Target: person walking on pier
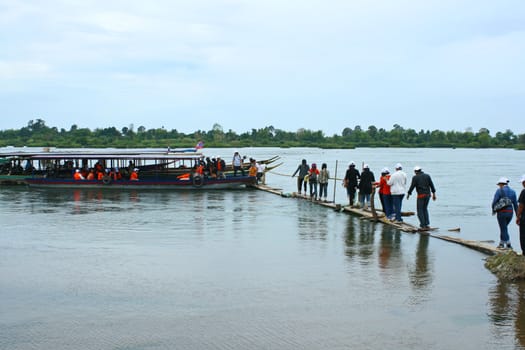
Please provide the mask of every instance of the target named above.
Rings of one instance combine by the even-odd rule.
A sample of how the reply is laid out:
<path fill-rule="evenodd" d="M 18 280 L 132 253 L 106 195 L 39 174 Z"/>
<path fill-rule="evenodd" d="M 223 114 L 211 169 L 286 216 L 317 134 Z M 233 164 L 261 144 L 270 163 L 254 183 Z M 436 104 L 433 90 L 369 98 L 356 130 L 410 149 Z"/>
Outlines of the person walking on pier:
<path fill-rule="evenodd" d="M 310 199 L 312 200 L 316 200 L 317 202 L 318 196 L 318 191 L 317 193 L 318 187 L 318 178 L 320 173 L 318 169 L 317 168 L 316 163 L 312 163 L 311 170 L 310 168 L 308 175 L 309 175 L 309 179 Z"/>
<path fill-rule="evenodd" d="M 378 189 L 379 196 L 383 211 L 387 219 L 390 219 L 392 214 L 392 200 L 391 196 L 390 187 L 387 182 L 390 177 L 390 170 L 386 167 L 382 169 L 381 174 L 380 180 L 375 184 Z"/>
<path fill-rule="evenodd" d="M 297 187 L 299 196 L 300 194 L 301 196 L 301 191 L 304 183 L 304 192 L 306 196 L 307 190 L 307 183 L 303 181 L 305 177 L 308 173 L 310 169 L 309 165 L 307 163 L 306 159 L 303 159 L 301 163 L 296 170 L 292 175 L 293 178 L 298 172 Z"/>
<path fill-rule="evenodd" d="M 393 207 L 393 212 L 395 216 L 393 220 L 399 223 L 403 223 L 401 212 L 402 214 L 402 201 L 404 197 L 406 190 L 407 176 L 402 170 L 402 166 L 399 162 L 395 166 L 395 172 L 391 176 L 387 183 L 390 187 Z"/>
<path fill-rule="evenodd" d="M 351 161 L 346 172 L 343 184 L 346 188 L 350 206 L 354 206 L 356 190 L 358 186 L 358 180 L 360 179 L 360 175 L 359 171 L 355 167 L 355 162 Z"/>
<path fill-rule="evenodd" d="M 370 202 L 370 198 L 375 180 L 374 174 L 369 168 L 369 164 L 364 164 L 359 184 L 359 194 L 360 204 L 362 209 L 367 209 Z"/>
<path fill-rule="evenodd" d="M 500 242 L 497 248 L 505 248 L 512 249 L 512 248 L 508 231 L 508 225 L 512 219 L 513 215 L 513 209 L 518 213 L 518 209 L 515 191 L 508 186 L 509 180 L 502 176 L 497 183 L 498 189 L 494 195 L 492 205 L 493 215 L 496 215 L 500 231 Z M 500 199 L 504 206 L 500 207 L 499 206 Z"/>
<path fill-rule="evenodd" d="M 321 200 L 321 198 L 324 198 L 324 202 L 327 202 L 327 190 L 329 178 L 329 172 L 327 169 L 327 164 L 323 162 L 319 176 L 319 200 Z"/>
<path fill-rule="evenodd" d="M 517 214 L 516 222 L 519 227 L 520 245 L 522 251 L 522 255 L 525 255 L 525 173 L 521 178 L 521 182 L 523 187 L 518 200 L 519 204 Z"/>
<path fill-rule="evenodd" d="M 411 184 L 408 191 L 407 196 L 407 201 L 415 188 L 417 195 L 417 200 L 416 204 L 417 210 L 417 214 L 420 224 L 420 229 L 425 231 L 430 229 L 429 222 L 429 218 L 428 207 L 431 196 L 432 200 L 436 200 L 435 189 L 433 182 L 430 176 L 422 171 L 421 166 L 415 166 L 414 169 L 415 174 L 412 178 Z"/>

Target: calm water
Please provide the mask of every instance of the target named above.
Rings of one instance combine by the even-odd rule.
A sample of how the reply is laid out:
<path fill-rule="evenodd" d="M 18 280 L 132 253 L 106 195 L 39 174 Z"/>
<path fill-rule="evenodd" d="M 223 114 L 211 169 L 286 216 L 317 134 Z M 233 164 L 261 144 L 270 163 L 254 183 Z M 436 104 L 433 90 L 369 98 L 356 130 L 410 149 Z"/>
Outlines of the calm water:
<path fill-rule="evenodd" d="M 256 191 L 203 192 L 61 191 L 0 187 L 0 349 L 423 349 L 525 349 L 525 284 L 501 283 L 483 266 L 485 255 L 467 248 L 424 236 L 404 233 L 301 201 Z M 434 150 L 374 149 L 339 150 L 247 148 L 240 152 L 261 159 L 281 154 L 284 164 L 267 176 L 267 183 L 289 192 L 295 191 L 295 180 L 289 177 L 303 158 L 319 164 L 326 161 L 333 176 L 337 160 L 339 177 L 343 177 L 348 161 L 366 162 L 377 175 L 381 168 L 402 161 L 408 174 L 416 163 L 432 176 L 437 188 L 438 201 L 430 203 L 431 223 L 443 233 L 469 239 L 498 240 L 497 220 L 490 215 L 490 204 L 499 176 L 508 176 L 514 189 L 520 192 L 519 177 L 524 171 L 525 152 L 506 150 Z M 208 155 L 229 158 L 233 150 L 206 150 Z M 347 203 L 342 186 L 336 185 L 336 202 Z M 511 224 L 511 239 L 518 250 L 517 225 Z M 404 210 L 415 211 L 415 200 L 404 201 Z M 447 231 L 460 226 L 461 233 Z M 406 219 L 416 225 L 416 217 Z M 329 193 L 335 188 L 330 182 Z"/>

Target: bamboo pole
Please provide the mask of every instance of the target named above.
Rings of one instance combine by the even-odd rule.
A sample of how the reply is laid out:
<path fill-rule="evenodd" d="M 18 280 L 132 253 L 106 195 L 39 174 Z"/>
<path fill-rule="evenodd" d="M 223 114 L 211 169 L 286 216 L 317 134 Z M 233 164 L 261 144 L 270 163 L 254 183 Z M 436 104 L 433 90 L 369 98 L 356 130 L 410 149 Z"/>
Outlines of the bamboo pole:
<path fill-rule="evenodd" d="M 335 170 L 334 179 L 334 184 L 333 188 L 334 186 L 333 195 L 333 203 L 335 203 L 336 193 L 336 188 L 337 174 L 338 164 L 338 160 L 336 160 Z"/>

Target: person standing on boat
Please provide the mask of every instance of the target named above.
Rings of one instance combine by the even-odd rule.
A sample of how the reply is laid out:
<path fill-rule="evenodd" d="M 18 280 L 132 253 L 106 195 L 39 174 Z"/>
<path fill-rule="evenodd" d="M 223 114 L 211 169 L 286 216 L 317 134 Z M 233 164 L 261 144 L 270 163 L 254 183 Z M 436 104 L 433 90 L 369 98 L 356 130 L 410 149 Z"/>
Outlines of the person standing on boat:
<path fill-rule="evenodd" d="M 301 190 L 304 183 L 304 192 L 306 196 L 307 186 L 308 185 L 304 181 L 305 176 L 309 174 L 308 173 L 310 169 L 309 165 L 307 163 L 306 159 L 303 159 L 301 163 L 296 170 L 292 175 L 293 178 L 298 172 L 297 187 L 299 195 L 301 195 Z"/>
<path fill-rule="evenodd" d="M 415 166 L 414 171 L 415 175 L 412 177 L 411 184 L 408 191 L 407 196 L 407 201 L 415 188 L 417 195 L 417 200 L 416 205 L 417 209 L 417 213 L 420 224 L 420 230 L 430 230 L 429 222 L 429 218 L 428 207 L 431 196 L 432 200 L 436 201 L 435 188 L 433 182 L 430 176 L 422 171 L 421 166 Z"/>
<path fill-rule="evenodd" d="M 402 211 L 402 201 L 404 197 L 406 190 L 407 176 L 402 170 L 402 166 L 399 162 L 395 166 L 395 171 L 390 177 L 387 183 L 390 187 L 393 209 L 393 213 L 395 214 L 394 221 L 401 223 L 403 222 L 401 213 Z"/>
<path fill-rule="evenodd" d="M 359 184 L 359 195 L 361 208 L 367 209 L 370 202 L 370 196 L 372 192 L 373 186 L 374 181 L 375 183 L 375 177 L 373 172 L 369 170 L 369 165 L 365 164 L 362 171 Z"/>
<path fill-rule="evenodd" d="M 319 182 L 319 199 L 320 201 L 323 196 L 324 198 L 324 202 L 327 202 L 327 190 L 329 178 L 329 172 L 327 169 L 327 164 L 323 162 L 321 169 L 318 180 Z"/>
<path fill-rule="evenodd" d="M 518 200 L 519 204 L 517 214 L 516 222 L 519 227 L 520 246 L 522 251 L 522 255 L 525 255 L 525 173 L 521 178 L 520 182 L 522 183 L 523 188 L 521 192 Z"/>
<path fill-rule="evenodd" d="M 343 184 L 346 189 L 349 200 L 349 205 L 353 207 L 355 200 L 355 196 L 358 185 L 358 180 L 360 179 L 360 175 L 359 171 L 355 168 L 355 164 L 352 160 L 348 166 L 345 176 Z"/>
<path fill-rule="evenodd" d="M 265 165 L 259 162 L 256 162 L 257 173 L 256 175 L 257 179 L 257 183 L 260 183 L 265 184 L 265 178 L 264 180 L 265 172 Z"/>
<path fill-rule="evenodd" d="M 517 215 L 518 209 L 515 191 L 508 186 L 509 181 L 506 177 L 501 177 L 497 183 L 498 189 L 495 193 L 493 199 L 491 207 L 493 208 L 493 215 L 496 215 L 498 223 L 500 230 L 500 242 L 497 248 L 507 248 L 512 249 L 510 241 L 510 237 L 508 231 L 508 225 L 512 219 L 513 215 L 513 209 L 515 210 Z M 507 206 L 498 210 L 494 210 L 494 206 L 500 199 L 505 197 L 509 198 L 512 203 Z"/>
<path fill-rule="evenodd" d="M 240 171 L 242 176 L 244 176 L 245 175 L 243 167 L 243 159 L 239 153 L 240 152 L 235 151 L 232 161 L 232 163 L 234 171 L 234 176 L 237 176 L 237 172 Z"/>

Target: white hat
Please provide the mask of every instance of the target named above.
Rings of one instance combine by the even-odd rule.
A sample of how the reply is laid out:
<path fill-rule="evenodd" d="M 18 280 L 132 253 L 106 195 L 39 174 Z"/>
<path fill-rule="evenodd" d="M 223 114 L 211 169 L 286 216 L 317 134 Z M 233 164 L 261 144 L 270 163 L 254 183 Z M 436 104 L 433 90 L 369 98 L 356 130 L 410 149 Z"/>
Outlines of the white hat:
<path fill-rule="evenodd" d="M 134 168 L 134 171 L 139 171 L 139 169 L 138 168 Z"/>
<path fill-rule="evenodd" d="M 500 184 L 508 184 L 509 182 L 509 180 L 505 177 L 500 177 L 500 179 L 499 179 L 497 184 L 499 185 Z"/>
<path fill-rule="evenodd" d="M 349 168 L 351 166 L 355 166 L 355 165 L 354 161 L 352 161 L 348 164 Z"/>
<path fill-rule="evenodd" d="M 364 164 L 363 168 L 365 169 L 369 169 L 369 165 L 368 164 Z"/>
<path fill-rule="evenodd" d="M 421 167 L 417 165 L 414 167 L 414 171 L 416 172 L 421 171 Z"/>
<path fill-rule="evenodd" d="M 398 162 L 395 166 L 395 169 L 402 169 L 402 165 L 399 163 Z"/>
<path fill-rule="evenodd" d="M 381 171 L 381 173 L 386 174 L 386 173 L 390 173 L 389 169 L 386 167 L 384 167 Z"/>
<path fill-rule="evenodd" d="M 520 180 L 520 182 L 525 182 L 525 174 L 523 175 L 522 176 Z"/>
<path fill-rule="evenodd" d="M 76 169 L 75 172 L 77 172 L 77 173 L 81 171 L 78 169 Z"/>

